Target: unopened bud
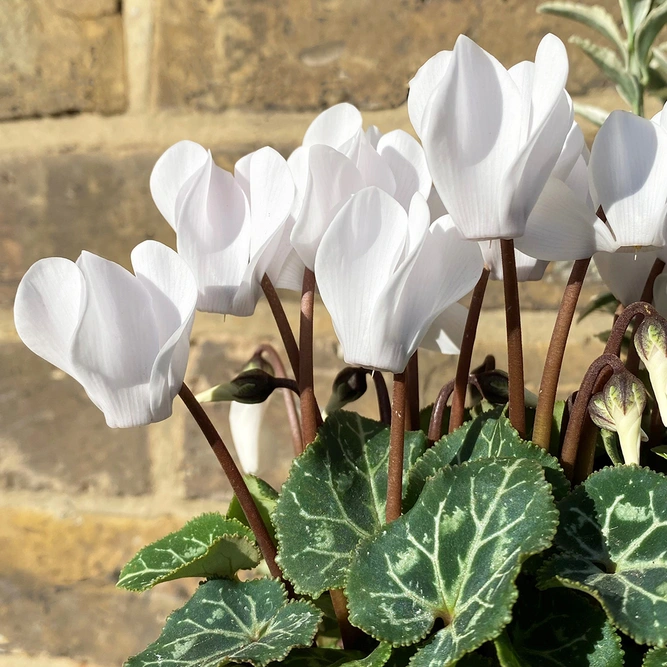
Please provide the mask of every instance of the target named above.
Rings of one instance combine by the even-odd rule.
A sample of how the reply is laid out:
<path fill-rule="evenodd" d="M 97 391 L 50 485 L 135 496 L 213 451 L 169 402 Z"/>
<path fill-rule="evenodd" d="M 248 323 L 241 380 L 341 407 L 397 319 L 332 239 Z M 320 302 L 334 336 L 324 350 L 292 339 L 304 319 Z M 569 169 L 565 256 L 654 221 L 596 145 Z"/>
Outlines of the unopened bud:
<path fill-rule="evenodd" d="M 252 370 L 259 369 L 274 377 L 275 373 L 273 366 L 262 356 L 261 352 L 256 352 L 253 356 L 245 365 L 242 370 L 243 372 Z"/>
<path fill-rule="evenodd" d="M 601 428 L 617 432 L 625 464 L 639 464 L 640 444 L 646 437 L 641 428 L 641 421 L 646 402 L 646 390 L 639 379 L 627 371 L 614 373 L 601 392 L 593 396 L 589 404 L 589 413 L 593 422 Z"/>
<path fill-rule="evenodd" d="M 509 400 L 509 380 L 507 372 L 499 369 L 494 369 L 479 373 L 474 376 L 476 380 L 477 387 L 482 394 L 483 398 L 493 404 L 506 404 Z M 537 396 L 528 390 L 524 388 L 524 399 L 526 407 L 536 407 L 537 403 Z"/>
<path fill-rule="evenodd" d="M 349 403 L 358 400 L 367 391 L 367 370 L 357 367 L 345 367 L 336 376 L 332 384 L 332 392 L 326 407 L 326 415 L 342 408 Z"/>
<path fill-rule="evenodd" d="M 244 371 L 228 383 L 222 384 L 200 393 L 196 397 L 199 402 L 233 401 L 248 404 L 262 403 L 269 397 L 276 387 L 276 381 L 274 377 L 263 370 L 257 368 Z"/>
<path fill-rule="evenodd" d="M 639 357 L 644 364 L 649 374 L 651 383 L 662 420 L 667 427 L 667 326 L 662 318 L 652 317 L 647 317 L 637 327 L 634 338 L 635 346 Z"/>

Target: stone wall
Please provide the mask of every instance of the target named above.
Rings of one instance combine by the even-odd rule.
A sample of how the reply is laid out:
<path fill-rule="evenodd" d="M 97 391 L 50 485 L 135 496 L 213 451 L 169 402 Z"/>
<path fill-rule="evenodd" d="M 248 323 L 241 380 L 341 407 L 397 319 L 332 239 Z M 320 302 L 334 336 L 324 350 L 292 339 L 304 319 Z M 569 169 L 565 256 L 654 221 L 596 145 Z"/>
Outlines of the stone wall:
<path fill-rule="evenodd" d="M 571 25 L 536 14 L 534 0 L 67 0 L 1 0 L 0 13 L 0 667 L 36 665 L 116 665 L 155 637 L 167 613 L 186 599 L 194 584 L 174 582 L 141 597 L 113 589 L 120 566 L 143 544 L 158 537 L 201 510 L 223 509 L 230 492 L 203 439 L 177 404 L 171 420 L 148 428 L 112 431 L 75 382 L 30 353 L 17 339 L 10 312 L 18 280 L 34 260 L 54 254 L 75 259 L 82 247 L 126 264 L 132 246 L 149 237 L 173 244 L 173 235 L 149 198 L 148 179 L 154 161 L 170 144 L 187 137 L 211 148 L 220 164 L 230 168 L 238 157 L 268 142 L 287 155 L 319 109 L 342 100 L 355 102 L 380 129 L 409 128 L 405 106 L 408 79 L 425 59 L 441 48 L 451 48 L 458 33 L 466 33 L 508 64 L 532 56 L 540 37 L 550 30 L 567 39 Z M 264 303 L 253 319 L 197 317 L 188 380 L 196 391 L 232 377 L 260 340 L 280 344 Z M 555 271 L 540 285 L 524 285 L 525 321 L 529 387 L 535 391 L 563 276 Z M 284 480 L 289 463 L 289 443 L 278 396 L 270 406 L 261 474 L 277 487 Z M 317 391 L 323 402 L 340 363 L 330 323 L 320 307 L 317 319 Z M 594 335 L 609 324 L 595 317 L 576 328 L 563 390 L 572 391 L 582 366 L 600 350 Z M 571 92 L 576 96 L 618 102 L 590 63 L 572 49 Z M 497 286 L 491 290 L 481 328 L 477 357 L 493 351 L 503 361 L 502 303 Z M 432 400 L 440 385 L 453 375 L 454 359 L 425 354 L 421 361 L 423 400 Z M 210 412 L 228 439 L 226 406 L 214 406 Z M 372 399 L 364 399 L 362 409 L 373 415 Z M 288 311 L 295 320 L 296 303 L 288 298 Z"/>

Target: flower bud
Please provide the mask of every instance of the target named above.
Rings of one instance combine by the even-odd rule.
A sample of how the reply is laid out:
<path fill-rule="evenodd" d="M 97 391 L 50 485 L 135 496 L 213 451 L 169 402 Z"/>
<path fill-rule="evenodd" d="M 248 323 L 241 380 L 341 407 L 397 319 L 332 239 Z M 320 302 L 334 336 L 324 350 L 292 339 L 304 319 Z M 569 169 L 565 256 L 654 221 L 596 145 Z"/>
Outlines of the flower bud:
<path fill-rule="evenodd" d="M 337 375 L 332 385 L 332 392 L 326 407 L 326 415 L 343 408 L 347 404 L 357 400 L 366 393 L 367 387 L 366 370 L 359 367 L 348 367 L 342 369 Z"/>
<path fill-rule="evenodd" d="M 627 371 L 621 371 L 614 374 L 604 387 L 603 391 L 593 396 L 589 404 L 589 413 L 594 423 L 601 428 L 617 432 L 625 463 L 639 465 L 640 449 L 641 440 L 645 440 L 646 436 L 641 429 L 641 421 L 644 408 L 646 404 L 646 390 L 639 379 Z"/>
<path fill-rule="evenodd" d="M 634 341 L 637 352 L 641 360 L 644 364 L 649 374 L 655 397 L 663 423 L 667 426 L 667 326 L 662 318 L 652 317 L 647 317 L 640 323 L 635 332 Z"/>
<path fill-rule="evenodd" d="M 476 382 L 476 386 L 481 393 L 484 399 L 493 404 L 506 404 L 509 400 L 509 380 L 507 372 L 496 368 L 481 372 L 474 375 Z M 537 403 L 537 398 L 535 394 L 524 388 L 524 399 L 526 407 L 536 407 Z"/>
<path fill-rule="evenodd" d="M 258 368 L 242 371 L 236 378 L 227 383 L 221 384 L 195 396 L 199 402 L 236 401 L 240 403 L 251 404 L 262 403 L 269 397 L 276 387 L 275 378 L 264 370 Z"/>

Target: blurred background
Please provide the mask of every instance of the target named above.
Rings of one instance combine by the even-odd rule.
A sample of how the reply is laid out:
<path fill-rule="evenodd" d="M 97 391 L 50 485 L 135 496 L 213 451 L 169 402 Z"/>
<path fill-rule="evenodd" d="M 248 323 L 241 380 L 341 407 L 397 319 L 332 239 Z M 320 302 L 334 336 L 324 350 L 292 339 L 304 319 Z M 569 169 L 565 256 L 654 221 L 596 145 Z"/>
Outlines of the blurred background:
<path fill-rule="evenodd" d="M 211 148 L 218 164 L 228 169 L 244 154 L 269 143 L 287 156 L 317 112 L 344 100 L 362 108 L 367 124 L 411 130 L 405 107 L 408 81 L 423 62 L 439 50 L 452 48 L 458 33 L 465 33 L 508 65 L 533 56 L 540 38 L 550 30 L 566 41 L 575 26 L 563 20 L 536 14 L 536 0 L 0 0 L 0 667 L 60 667 L 117 665 L 156 637 L 167 613 L 184 602 L 194 584 L 173 582 L 141 596 L 113 588 L 120 568 L 136 550 L 204 510 L 224 509 L 230 492 L 205 441 L 177 403 L 171 420 L 144 429 L 110 430 L 78 384 L 28 351 L 16 337 L 11 312 L 16 285 L 27 268 L 40 257 L 57 255 L 75 259 L 83 248 L 127 265 L 131 248 L 148 237 L 173 245 L 173 234 L 152 203 L 148 187 L 150 171 L 161 151 L 185 137 Z M 264 302 L 253 319 L 197 316 L 188 378 L 195 392 L 233 377 L 260 342 L 271 342 L 283 351 Z M 556 267 L 539 283 L 522 284 L 528 384 L 535 392 L 567 269 Z M 272 401 L 264 436 L 261 475 L 278 488 L 289 467 L 290 443 L 279 396 Z M 622 103 L 586 57 L 570 46 L 570 91 L 575 99 L 611 109 Z M 561 391 L 573 391 L 583 369 L 602 346 L 594 336 L 609 324 L 593 317 L 574 328 Z M 341 366 L 331 325 L 321 307 L 316 314 L 316 386 L 321 403 L 326 403 L 332 379 Z M 493 352 L 504 367 L 504 319 L 500 289 L 495 284 L 488 294 L 474 362 Z M 425 353 L 420 360 L 423 404 L 432 401 L 441 385 L 453 376 L 455 359 Z M 226 406 L 218 403 L 209 411 L 229 441 Z M 582 304 L 601 288 L 593 279 L 585 288 Z M 617 15 L 617 0 L 597 0 Z M 373 416 L 373 391 L 361 406 Z M 296 316 L 296 299 L 287 295 L 288 313 Z M 594 127 L 582 123 L 590 141 Z"/>

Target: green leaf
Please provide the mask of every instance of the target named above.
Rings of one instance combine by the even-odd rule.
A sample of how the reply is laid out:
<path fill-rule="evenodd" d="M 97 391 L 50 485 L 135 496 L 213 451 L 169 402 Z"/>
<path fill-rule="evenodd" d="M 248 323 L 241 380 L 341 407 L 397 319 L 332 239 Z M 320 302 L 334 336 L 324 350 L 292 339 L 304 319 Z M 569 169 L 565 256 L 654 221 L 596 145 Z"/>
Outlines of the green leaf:
<path fill-rule="evenodd" d="M 645 18 L 651 8 L 652 0 L 619 0 L 623 22 L 630 40 L 633 41 L 636 30 Z"/>
<path fill-rule="evenodd" d="M 603 72 L 603 73 L 615 83 L 619 93 L 632 107 L 636 106 L 641 95 L 641 91 L 638 80 L 627 71 L 622 63 L 613 51 L 605 47 L 600 46 L 588 40 L 574 35 L 569 41 L 579 46 Z"/>
<path fill-rule="evenodd" d="M 311 603 L 303 600 L 288 602 L 285 588 L 279 581 L 271 579 L 258 579 L 246 582 L 223 580 L 213 580 L 202 584 L 188 602 L 169 616 L 160 637 L 144 651 L 128 660 L 125 667 L 218 667 L 232 661 L 250 663 L 258 667 L 283 659 L 293 648 L 310 645 L 316 633 L 321 614 Z"/>
<path fill-rule="evenodd" d="M 217 513 L 207 513 L 191 520 L 178 530 L 141 549 L 121 570 L 117 586 L 131 591 L 144 591 L 162 582 L 185 577 L 233 577 L 238 570 L 253 568 L 260 562 L 260 554 L 255 544 L 252 532 L 236 520 L 228 519 Z"/>
<path fill-rule="evenodd" d="M 342 667 L 343 664 L 347 667 L 383 667 L 390 657 L 392 653 L 392 648 L 391 644 L 384 642 L 380 642 L 378 646 L 367 656 L 361 659 L 357 659 L 350 662 L 340 663 Z"/>
<path fill-rule="evenodd" d="M 663 458 L 667 459 L 667 446 L 665 445 L 661 445 L 651 449 L 652 452 Z"/>
<path fill-rule="evenodd" d="M 271 520 L 271 516 L 276 506 L 279 495 L 267 482 L 253 475 L 246 475 L 244 478 L 250 494 L 255 502 L 261 517 L 272 539 L 275 543 L 275 529 Z M 226 516 L 240 522 L 245 526 L 250 527 L 246 517 L 235 494 L 230 502 Z"/>
<path fill-rule="evenodd" d="M 495 641 L 498 655 L 502 667 L 531 667 L 535 665 L 549 665 L 553 667 L 623 667 L 623 654 L 619 637 L 614 630 L 602 609 L 583 595 L 573 590 L 557 589 L 541 592 L 535 589 L 531 582 L 526 582 L 520 589 L 519 599 L 513 610 L 513 621 Z"/>
<path fill-rule="evenodd" d="M 541 466 L 534 461 L 519 459 L 485 459 L 442 470 L 427 483 L 417 503 L 407 514 L 386 526 L 379 534 L 361 543 L 350 568 L 347 590 L 351 622 L 376 638 L 399 645 L 414 643 L 427 635 L 438 618 L 446 624 L 411 660 L 411 667 L 446 667 L 497 635 L 510 619 L 510 610 L 518 595 L 514 583 L 524 559 L 549 547 L 556 529 L 557 515 Z"/>
<path fill-rule="evenodd" d="M 461 463 L 465 461 L 496 457 L 503 458 L 527 458 L 536 460 L 544 467 L 547 480 L 553 485 L 556 498 L 563 497 L 569 490 L 569 484 L 556 459 L 539 447 L 522 439 L 503 413 L 504 407 L 498 407 L 464 424 L 451 434 L 445 436 L 424 454 L 410 470 L 405 498 L 405 507 L 411 507 L 416 501 L 427 479 L 445 466 Z"/>
<path fill-rule="evenodd" d="M 635 50 L 637 58 L 644 73 L 648 72 L 648 61 L 650 60 L 651 48 L 660 31 L 667 23 L 667 4 L 663 4 L 652 9 L 648 15 L 638 28 L 635 35 Z"/>
<path fill-rule="evenodd" d="M 621 56 L 625 56 L 626 50 L 623 38 L 612 15 L 604 7 L 597 5 L 587 5 L 571 2 L 548 2 L 537 6 L 538 13 L 554 15 L 576 21 L 596 31 L 611 42 L 616 48 Z"/>
<path fill-rule="evenodd" d="M 667 477 L 647 469 L 634 466 L 620 466 L 595 472 L 569 496 L 559 503 L 561 520 L 555 544 L 563 552 L 546 563 L 539 575 L 543 587 L 557 585 L 578 589 L 590 594 L 599 601 L 613 624 L 639 643 L 660 646 L 667 643 Z"/>
<path fill-rule="evenodd" d="M 293 583 L 296 591 L 316 597 L 324 590 L 343 587 L 351 558 L 360 540 L 374 534 L 384 524 L 387 484 L 389 443 L 389 428 L 384 424 L 360 417 L 357 413 L 338 411 L 330 415 L 319 431 L 317 439 L 295 460 L 273 516 L 279 541 L 279 561 L 287 578 Z M 405 470 L 409 468 L 426 448 L 426 436 L 419 431 L 405 434 Z"/>
<path fill-rule="evenodd" d="M 667 667 L 667 648 L 657 648 L 649 651 L 646 655 L 642 667 Z"/>

